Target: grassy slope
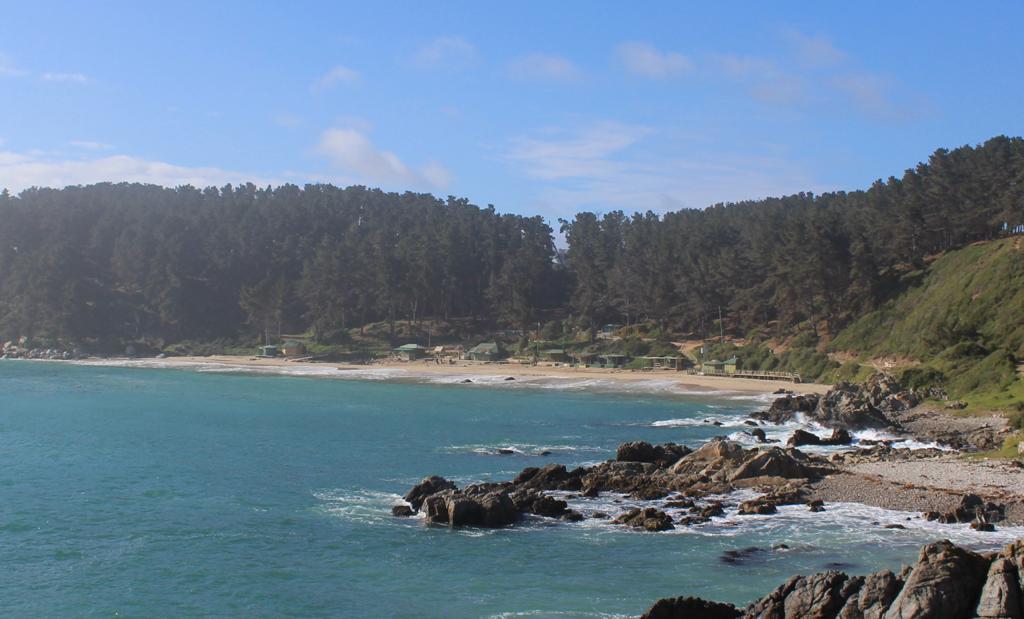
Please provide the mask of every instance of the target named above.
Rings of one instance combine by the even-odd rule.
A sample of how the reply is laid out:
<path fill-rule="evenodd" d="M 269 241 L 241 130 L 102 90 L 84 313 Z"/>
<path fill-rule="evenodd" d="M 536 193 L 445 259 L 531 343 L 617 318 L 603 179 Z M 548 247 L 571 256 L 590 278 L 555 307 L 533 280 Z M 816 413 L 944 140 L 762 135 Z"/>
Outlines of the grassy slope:
<path fill-rule="evenodd" d="M 833 350 L 857 354 L 863 360 L 880 357 L 905 359 L 907 380 L 921 384 L 942 383 L 953 397 L 967 400 L 972 407 L 1012 410 L 1024 405 L 1024 383 L 1016 371 L 1016 364 L 1024 354 L 1024 241 L 1017 237 L 973 245 L 947 254 L 938 259 L 924 272 L 908 276 L 917 282 L 880 309 L 863 317 L 840 332 L 829 347 Z"/>

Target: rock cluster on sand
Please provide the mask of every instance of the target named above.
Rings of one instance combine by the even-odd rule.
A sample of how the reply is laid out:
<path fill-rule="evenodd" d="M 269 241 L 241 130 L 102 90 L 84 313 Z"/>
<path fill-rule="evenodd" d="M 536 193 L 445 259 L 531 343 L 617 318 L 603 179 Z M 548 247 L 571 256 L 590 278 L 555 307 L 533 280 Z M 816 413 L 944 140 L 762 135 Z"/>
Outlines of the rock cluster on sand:
<path fill-rule="evenodd" d="M 741 488 L 753 488 L 765 494 L 741 506 L 741 513 L 760 514 L 774 513 L 777 505 L 806 503 L 806 484 L 832 470 L 827 460 L 790 449 L 775 447 L 764 449 L 746 449 L 738 443 L 716 438 L 695 451 L 674 444 L 656 445 L 640 441 L 623 444 L 619 447 L 616 459 L 593 466 L 567 470 L 562 464 L 526 468 L 512 481 L 471 485 L 462 489 L 440 477 L 426 478 L 405 495 L 410 510 L 396 508 L 395 516 L 423 512 L 428 522 L 453 526 L 501 527 L 514 523 L 527 514 L 578 521 L 583 516 L 567 507 L 566 502 L 544 494 L 550 491 L 569 491 L 592 497 L 604 492 L 624 493 L 637 500 L 668 499 L 663 507 L 686 507 L 690 512 L 676 523 L 686 525 L 699 524 L 723 513 L 722 505 L 714 502 L 698 505 L 694 499 L 732 492 Z M 654 507 L 627 512 L 613 522 L 656 532 L 673 528 L 672 518 Z"/>
<path fill-rule="evenodd" d="M 999 553 L 980 554 L 956 546 L 947 540 L 923 546 L 915 565 L 904 568 L 898 576 L 887 570 L 864 576 L 849 576 L 841 572 L 830 571 L 808 576 L 794 576 L 766 596 L 754 602 L 744 609 L 690 597 L 660 599 L 643 615 L 642 619 L 742 618 L 747 619 L 899 619 L 922 618 L 966 619 L 972 617 L 987 619 L 1024 619 L 1024 542 L 1016 542 Z"/>

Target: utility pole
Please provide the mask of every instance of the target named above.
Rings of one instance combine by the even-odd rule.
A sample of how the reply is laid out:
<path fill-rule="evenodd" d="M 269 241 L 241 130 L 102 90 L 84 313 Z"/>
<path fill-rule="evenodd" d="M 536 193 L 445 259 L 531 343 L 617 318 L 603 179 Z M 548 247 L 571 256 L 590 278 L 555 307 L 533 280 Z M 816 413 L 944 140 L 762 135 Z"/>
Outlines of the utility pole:
<path fill-rule="evenodd" d="M 720 334 L 720 344 L 724 344 L 724 328 L 722 320 L 722 312 L 720 304 L 718 307 L 719 318 Z"/>

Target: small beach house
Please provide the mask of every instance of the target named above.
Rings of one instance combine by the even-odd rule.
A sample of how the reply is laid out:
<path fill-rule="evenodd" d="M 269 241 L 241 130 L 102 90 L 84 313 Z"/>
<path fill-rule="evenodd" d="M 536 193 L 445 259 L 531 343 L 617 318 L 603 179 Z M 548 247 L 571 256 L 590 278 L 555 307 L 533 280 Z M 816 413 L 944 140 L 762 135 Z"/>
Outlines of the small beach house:
<path fill-rule="evenodd" d="M 496 361 L 503 357 L 503 352 L 500 346 L 497 342 L 482 342 L 468 351 L 468 355 L 471 360 L 478 361 Z"/>
<path fill-rule="evenodd" d="M 422 357 L 427 349 L 419 344 L 412 343 L 408 343 L 394 349 L 393 353 L 400 359 L 406 361 L 413 361 Z"/>
<path fill-rule="evenodd" d="M 723 361 L 714 360 L 706 361 L 702 364 L 702 370 L 704 374 L 721 375 L 734 375 L 738 367 L 738 357 L 733 357 Z"/>
<path fill-rule="evenodd" d="M 283 355 L 287 357 L 300 356 L 306 354 L 306 347 L 303 342 L 296 340 L 286 340 L 282 345 L 280 350 Z"/>

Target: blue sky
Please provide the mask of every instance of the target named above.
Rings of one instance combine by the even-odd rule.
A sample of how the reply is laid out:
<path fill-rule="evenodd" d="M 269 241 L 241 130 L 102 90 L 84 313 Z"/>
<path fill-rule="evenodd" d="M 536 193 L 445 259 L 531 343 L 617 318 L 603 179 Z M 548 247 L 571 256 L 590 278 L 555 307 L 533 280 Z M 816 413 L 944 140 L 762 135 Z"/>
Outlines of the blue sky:
<path fill-rule="evenodd" d="M 936 148 L 978 143 L 997 134 L 1024 134 L 1024 45 L 1019 44 L 1024 3 L 964 3 L 681 3 L 518 2 L 370 3 L 133 2 L 5 3 L 0 7 L 0 187 L 57 186 L 109 180 L 205 185 L 252 180 L 260 184 L 334 182 L 461 196 L 508 211 L 560 217 L 582 210 L 667 210 L 795 192 L 861 188 L 922 161 Z"/>

